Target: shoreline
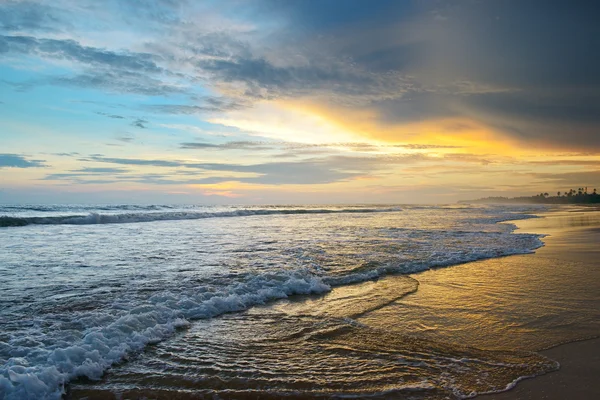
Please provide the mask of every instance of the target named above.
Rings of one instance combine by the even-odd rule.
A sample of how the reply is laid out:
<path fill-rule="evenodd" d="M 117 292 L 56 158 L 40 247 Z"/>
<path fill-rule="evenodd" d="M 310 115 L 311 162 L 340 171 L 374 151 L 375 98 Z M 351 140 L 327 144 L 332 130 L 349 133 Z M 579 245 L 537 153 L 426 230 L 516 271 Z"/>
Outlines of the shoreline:
<path fill-rule="evenodd" d="M 600 374 L 600 332 L 590 337 L 580 338 L 552 345 L 536 352 L 558 362 L 559 369 L 545 374 L 531 377 L 524 377 L 516 382 L 503 392 L 484 394 L 476 396 L 484 400 L 541 400 L 584 399 L 600 397 L 600 384 L 597 379 Z M 592 221 L 559 232 L 547 233 L 544 239 L 544 246 L 536 250 L 536 254 L 543 256 L 557 256 L 554 246 L 559 245 L 565 246 L 583 236 L 600 234 L 600 229 L 593 221 L 599 220 L 592 217 Z M 531 232 L 537 229 L 537 221 L 519 220 L 507 222 L 513 223 L 518 227 L 515 232 L 522 231 Z M 575 211 L 562 209 L 539 214 L 545 217 L 550 217 L 567 214 Z M 592 261 L 590 254 L 598 251 L 588 247 L 584 249 L 584 261 Z M 598 214 L 598 208 L 590 210 L 576 210 L 584 214 Z M 572 258 L 579 259 L 583 256 L 579 253 L 575 253 Z M 591 267 L 599 263 L 596 257 Z M 564 252 L 556 258 L 564 258 Z"/>
<path fill-rule="evenodd" d="M 538 352 L 550 359 L 559 362 L 560 366 L 558 370 L 549 372 L 545 374 L 521 379 L 510 388 L 502 392 L 477 395 L 483 400 L 537 400 L 588 399 L 600 397 L 600 383 L 596 380 L 600 373 L 600 337 L 583 339 L 557 345 L 549 349 Z"/>
<path fill-rule="evenodd" d="M 552 234 L 538 225 L 556 224 L 553 218 L 565 211 L 543 213 L 550 219 L 538 218 L 504 222 L 517 225 L 516 233 L 524 232 L 553 235 L 544 237 L 543 246 L 538 248 L 531 254 L 519 254 L 475 261 L 443 268 L 437 268 L 419 273 L 395 276 L 415 279 L 419 282 L 418 291 L 410 291 L 380 308 L 372 309 L 361 301 L 356 302 L 360 310 L 351 310 L 345 302 L 341 302 L 338 307 L 329 307 L 336 304 L 336 295 L 314 296 L 304 295 L 254 307 L 244 313 L 252 317 L 274 315 L 287 311 L 294 316 L 314 313 L 320 309 L 328 315 L 339 309 L 341 317 L 348 314 L 358 323 L 377 328 L 405 334 L 409 337 L 414 333 L 426 343 L 430 339 L 435 343 L 466 344 L 474 349 L 510 351 L 540 354 L 546 358 L 564 363 L 563 358 L 553 357 L 555 348 L 569 347 L 581 343 L 581 337 L 564 335 L 564 330 L 544 338 L 547 350 L 539 351 L 543 346 L 535 346 L 536 340 L 520 342 L 514 337 L 524 337 L 526 330 L 521 330 L 518 324 L 532 322 L 525 319 L 511 326 L 501 326 L 513 315 L 511 307 L 515 299 L 522 304 L 514 310 L 528 310 L 540 300 L 533 290 L 548 283 L 555 289 L 560 281 L 560 272 L 567 272 L 567 279 L 582 271 L 580 260 L 565 262 L 573 257 L 569 246 L 565 249 L 560 247 L 574 237 L 560 224 Z M 477 395 L 477 398 L 502 399 L 522 399 L 520 392 L 532 385 L 533 400 L 548 398 L 543 390 L 546 379 L 556 380 L 557 373 L 565 372 L 560 370 L 536 376 L 517 378 L 512 382 L 508 381 L 506 388 L 501 392 Z M 93 398 L 101 398 L 111 386 L 109 377 L 104 388 L 75 385 L 71 394 Z M 364 290 L 369 285 L 384 284 L 384 280 L 374 280 L 347 286 L 346 291 Z M 402 312 L 412 313 L 413 321 L 426 327 L 425 331 L 413 330 L 411 324 L 407 325 Z M 185 335 L 205 345 L 206 339 L 201 330 L 191 329 Z M 496 293 L 506 297 L 499 299 L 491 298 L 482 303 L 477 295 L 488 295 Z M 228 317 L 207 321 L 198 325 L 218 325 Z M 459 312 L 449 316 L 446 311 L 461 308 L 468 313 L 467 318 Z M 553 268 L 559 258 L 565 265 L 555 275 Z M 528 294 L 528 304 L 518 297 L 510 296 L 515 289 L 518 295 Z M 433 311 L 430 316 L 423 313 L 427 308 L 420 307 L 420 300 Z M 118 367 L 112 372 L 114 378 L 119 378 L 123 370 Z M 534 326 L 533 329 L 542 332 L 548 325 Z M 576 357 L 577 362 L 588 355 L 585 351 Z M 590 255 L 583 252 L 577 257 L 588 260 Z M 346 293 L 341 299 L 355 297 L 356 293 Z M 555 338 L 566 338 L 567 344 L 559 344 Z M 470 326 L 459 325 L 470 320 L 476 323 Z M 490 313 L 489 305 L 495 306 L 497 313 Z M 562 305 L 563 301 L 547 304 L 551 306 Z M 440 283 L 449 284 L 445 293 L 443 285 L 435 285 Z M 578 222 L 576 231 L 580 233 L 582 224 Z M 582 292 L 579 287 L 572 287 L 575 293 Z M 135 366 L 123 365 L 125 371 L 130 367 L 135 371 Z M 600 226 L 591 221 L 588 225 L 595 227 Z M 555 398 L 589 398 L 563 396 Z M 327 304 L 319 304 L 324 298 L 328 300 Z M 480 322 L 486 322 L 483 331 Z M 594 393 L 597 387 L 589 389 Z M 572 307 L 573 303 L 563 303 Z M 569 290 L 571 281 L 567 281 Z"/>
<path fill-rule="evenodd" d="M 600 238 L 600 211 L 575 212 L 561 208 L 533 214 L 544 217 L 501 222 L 516 225 L 513 234 L 526 233 L 543 235 L 543 245 L 529 254 L 518 254 L 460 264 L 447 268 L 437 268 L 409 275 L 419 281 L 419 290 L 400 299 L 397 303 L 358 319 L 361 323 L 386 329 L 398 329 L 403 332 L 411 332 L 417 336 L 442 342 L 465 343 L 478 349 L 524 351 L 539 354 L 561 364 L 574 364 L 590 369 L 600 353 L 600 324 L 593 321 L 600 321 L 600 250 L 596 248 Z M 541 375 L 522 377 L 508 384 L 505 390 L 478 394 L 475 398 L 490 399 L 583 399 L 600 397 L 600 384 L 588 379 L 584 386 L 585 394 L 579 397 L 569 396 L 568 388 L 580 387 L 577 375 L 560 368 Z M 556 390 L 557 396 L 548 398 L 548 381 L 561 382 L 564 390 Z M 576 351 L 580 346 L 587 346 L 584 352 Z"/>
<path fill-rule="evenodd" d="M 585 337 L 554 344 L 535 352 L 559 363 L 559 369 L 540 375 L 520 378 L 509 385 L 506 390 L 500 392 L 480 394 L 475 397 L 484 400 L 561 400 L 566 398 L 579 399 L 594 398 L 600 396 L 600 385 L 595 378 L 600 375 L 600 332 L 589 337 Z M 551 233 L 537 231 L 536 221 L 530 222 L 526 220 L 505 221 L 517 226 L 515 233 L 522 232 L 544 234 L 543 246 L 535 250 L 534 254 L 544 256 L 546 252 L 554 253 L 553 248 L 557 232 Z M 554 209 L 543 213 L 535 214 L 544 218 L 575 212 L 584 213 L 598 213 L 598 208 L 591 208 L 587 210 Z M 575 236 L 572 232 L 600 233 L 600 227 L 594 226 L 563 231 L 559 232 L 559 239 L 563 234 L 562 241 L 567 240 L 568 236 Z"/>

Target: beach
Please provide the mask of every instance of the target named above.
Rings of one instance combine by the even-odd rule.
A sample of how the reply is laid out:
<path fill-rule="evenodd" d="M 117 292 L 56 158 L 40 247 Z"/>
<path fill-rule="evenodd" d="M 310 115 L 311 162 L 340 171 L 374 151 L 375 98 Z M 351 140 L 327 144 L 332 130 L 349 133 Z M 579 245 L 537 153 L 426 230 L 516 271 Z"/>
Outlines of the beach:
<path fill-rule="evenodd" d="M 504 393 L 482 396 L 482 399 L 497 400 L 503 400 L 520 399 L 524 400 L 553 399 L 591 399 L 600 397 L 600 383 L 597 378 L 600 374 L 600 339 L 596 338 L 563 344 L 540 352 L 544 355 L 560 363 L 560 370 L 538 377 L 520 382 L 514 389 Z M 596 270 L 600 269 L 598 244 L 600 240 L 596 217 L 597 212 L 588 212 L 584 210 L 582 215 L 569 218 L 563 218 L 560 223 L 548 224 L 542 227 L 546 230 L 552 232 L 552 236 L 545 239 L 546 246 L 537 251 L 538 256 L 545 256 L 558 260 L 576 260 Z M 529 226 L 533 221 L 529 223 L 522 220 L 523 229 L 539 229 L 539 224 L 535 227 Z M 588 278 L 600 286 L 597 271 Z M 552 217 L 545 220 L 552 222 Z M 571 223 L 563 223 L 570 219 Z M 596 307 L 600 307 L 597 301 Z"/>
<path fill-rule="evenodd" d="M 514 389 L 504 393 L 482 396 L 481 399 L 498 400 L 530 400 L 595 399 L 600 395 L 600 385 L 597 378 L 600 374 L 600 339 L 590 339 L 557 346 L 557 347 L 540 352 L 550 358 L 556 360 L 560 363 L 560 370 L 531 379 L 521 381 Z"/>
<path fill-rule="evenodd" d="M 482 395 L 481 399 L 590 399 L 600 396 L 600 383 L 597 379 L 600 373 L 600 324 L 600 247 L 599 213 L 593 209 L 570 209 L 539 214 L 543 218 L 517 221 L 518 232 L 541 233 L 549 235 L 544 238 L 545 245 L 533 254 L 511 256 L 504 258 L 479 261 L 445 269 L 431 270 L 412 276 L 420 282 L 419 290 L 395 304 L 364 317 L 362 321 L 372 325 L 393 325 L 434 339 L 472 343 L 481 348 L 534 351 L 560 363 L 560 369 L 534 378 L 520 380 L 512 389 L 502 393 Z"/>
<path fill-rule="evenodd" d="M 577 369 L 593 362 L 595 341 L 579 341 L 599 336 L 600 310 L 598 303 L 598 212 L 564 207 L 553 211 L 536 206 L 404 206 L 225 207 L 53 206 L 9 210 L 12 226 L 0 231 L 9 252 L 3 253 L 6 302 L 1 315 L 8 323 L 0 338 L 1 373 L 0 392 L 7 399 L 39 398 L 102 399 L 122 398 L 189 399 L 217 398 L 236 399 L 323 399 L 343 397 L 362 398 L 459 399 L 501 392 L 500 396 L 520 396 L 524 389 L 533 396 L 546 396 L 548 378 L 570 393 L 593 394 L 597 387 L 590 383 L 577 384 L 573 379 L 586 379 Z"/>
<path fill-rule="evenodd" d="M 296 297 L 253 308 L 239 315 L 226 316 L 199 323 L 169 346 L 161 346 L 140 359 L 115 368 L 99 383 L 73 384 L 70 398 L 103 398 L 117 392 L 120 396 L 166 398 L 174 395 L 173 388 L 187 388 L 176 392 L 180 399 L 210 398 L 215 393 L 201 389 L 208 383 L 194 383 L 177 375 L 149 386 L 148 379 L 160 375 L 159 359 L 187 347 L 190 359 L 214 360 L 214 352 L 228 352 L 229 356 L 217 358 L 221 369 L 228 363 L 250 366 L 258 363 L 269 369 L 267 357 L 287 357 L 287 368 L 298 369 L 297 380 L 305 373 L 307 380 L 290 392 L 248 392 L 225 380 L 218 384 L 229 390 L 218 392 L 224 398 L 327 398 L 336 396 L 335 390 L 343 390 L 359 397 L 444 399 L 453 397 L 432 387 L 447 386 L 458 398 L 474 396 L 492 399 L 594 399 L 600 388 L 595 378 L 598 367 L 598 339 L 579 341 L 600 334 L 600 311 L 598 295 L 600 272 L 597 250 L 599 213 L 560 210 L 541 214 L 539 218 L 516 221 L 518 232 L 550 235 L 543 238 L 545 246 L 537 249 L 535 253 L 488 259 L 443 268 L 433 269 L 407 276 L 394 276 L 338 288 L 323 296 Z M 339 375 L 345 368 L 357 368 L 354 373 L 361 376 L 381 362 L 381 350 L 410 361 L 404 365 L 416 365 L 423 362 L 419 354 L 464 354 L 453 356 L 480 359 L 483 364 L 513 366 L 506 369 L 473 369 L 468 363 L 458 368 L 449 362 L 440 372 L 461 378 L 440 381 L 426 369 L 413 369 L 420 377 L 411 385 L 406 385 L 407 376 L 390 374 L 387 367 L 364 379 L 343 381 Z M 359 329 L 339 334 L 334 326 L 320 340 L 316 351 L 312 339 L 302 342 L 306 352 L 293 356 L 298 350 L 281 331 L 297 329 L 311 331 L 314 318 L 323 318 L 351 318 Z M 505 385 L 499 394 L 468 393 L 469 382 L 480 374 Z M 545 369 L 512 370 L 528 354 L 546 358 Z M 357 361 L 373 365 L 364 370 L 356 364 L 354 351 L 366 352 L 366 358 Z M 183 364 L 187 375 L 201 375 L 202 371 L 192 364 Z M 213 345 L 213 354 L 203 355 L 198 349 Z M 343 346 L 343 351 L 323 352 L 329 346 Z M 436 382 L 430 389 L 422 378 L 427 377 Z M 373 385 L 377 392 L 364 392 L 364 385 Z M 216 341 L 214 337 L 224 334 L 230 338 Z M 271 329 L 282 343 L 273 342 Z M 148 382 L 136 390 L 134 382 Z M 533 366 L 545 361 L 529 360 Z M 461 375 L 461 368 L 467 368 L 467 375 Z M 386 345 L 382 350 L 381 335 Z M 322 388 L 315 393 L 315 386 Z"/>

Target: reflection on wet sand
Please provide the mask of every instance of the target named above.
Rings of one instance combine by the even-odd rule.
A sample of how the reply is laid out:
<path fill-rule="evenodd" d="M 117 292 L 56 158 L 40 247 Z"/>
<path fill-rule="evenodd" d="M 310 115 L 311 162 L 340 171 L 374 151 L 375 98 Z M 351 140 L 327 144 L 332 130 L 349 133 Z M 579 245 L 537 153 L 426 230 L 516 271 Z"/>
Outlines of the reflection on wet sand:
<path fill-rule="evenodd" d="M 557 369 L 558 363 L 534 352 L 561 343 L 598 335 L 600 331 L 600 301 L 599 297 L 600 270 L 596 237 L 600 213 L 585 216 L 572 213 L 556 213 L 543 218 L 518 222 L 523 231 L 550 234 L 545 240 L 547 245 L 535 254 L 514 256 L 475 262 L 406 276 L 393 276 L 356 285 L 336 287 L 327 295 L 297 297 L 208 320 L 199 321 L 173 339 L 156 345 L 133 359 L 114 368 L 99 382 L 77 382 L 70 387 L 69 397 L 94 399 L 143 397 L 163 399 L 229 398 L 234 399 L 355 397 L 421 399 L 463 398 L 510 388 L 521 378 L 535 376 Z"/>
<path fill-rule="evenodd" d="M 367 315 L 416 290 L 416 280 L 405 276 L 395 276 L 364 284 L 337 288 L 325 296 L 281 301 L 272 306 L 258 307 L 246 312 L 198 322 L 190 329 L 173 340 L 159 344 L 133 360 L 114 369 L 100 383 L 72 385 L 71 398 L 87 397 L 93 399 L 117 393 L 123 397 L 182 398 L 279 398 L 283 396 L 295 398 L 313 398 L 337 396 L 388 398 L 455 398 L 504 389 L 520 377 L 536 375 L 555 369 L 557 364 L 535 353 L 514 351 L 485 351 L 461 344 L 438 341 L 417 337 L 394 327 L 376 328 L 357 322 L 354 318 Z"/>

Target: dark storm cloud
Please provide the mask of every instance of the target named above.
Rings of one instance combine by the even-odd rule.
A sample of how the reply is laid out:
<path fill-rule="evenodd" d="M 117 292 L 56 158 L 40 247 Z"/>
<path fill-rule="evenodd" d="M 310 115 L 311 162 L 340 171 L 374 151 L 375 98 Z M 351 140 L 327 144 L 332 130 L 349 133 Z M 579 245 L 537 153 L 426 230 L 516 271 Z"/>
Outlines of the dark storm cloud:
<path fill-rule="evenodd" d="M 540 145 L 571 148 L 600 148 L 597 131 L 600 125 L 600 27 L 597 23 L 600 7 L 597 2 L 587 1 L 564 2 L 539 1 L 468 2 L 448 2 L 444 10 L 444 20 L 420 17 L 421 26 L 408 29 L 418 38 L 419 52 L 396 51 L 398 57 L 406 56 L 412 59 L 404 70 L 413 76 L 423 90 L 401 98 L 389 99 L 372 104 L 383 120 L 390 123 L 426 120 L 430 118 L 465 117 L 473 119 L 523 141 Z M 377 59 L 381 54 L 371 53 Z M 390 51 L 395 48 L 390 42 Z"/>
<path fill-rule="evenodd" d="M 353 2 L 340 7 L 339 2 L 323 0 L 298 2 L 263 1 L 259 8 L 275 19 L 282 18 L 288 23 L 279 41 L 279 54 L 286 55 L 285 48 L 293 48 L 302 55 L 303 63 L 275 62 L 265 58 L 235 55 L 226 59 L 202 61 L 198 65 L 222 81 L 246 83 L 248 96 L 272 98 L 317 95 L 352 108 L 359 105 L 376 110 L 380 122 L 392 124 L 443 118 L 468 118 L 530 144 L 570 148 L 600 148 L 598 133 L 600 126 L 600 26 L 597 22 L 600 6 L 597 2 L 584 0 L 571 2 L 533 0 L 529 1 L 475 2 L 462 1 L 434 2 Z"/>
<path fill-rule="evenodd" d="M 351 113 L 357 108 L 373 111 L 375 122 L 391 125 L 449 118 L 471 120 L 531 145 L 580 149 L 600 149 L 600 26 L 597 22 L 600 6 L 596 1 L 515 0 L 495 1 L 388 1 L 334 0 L 219 2 L 212 11 L 228 16 L 234 14 L 251 19 L 253 28 L 237 33 L 228 29 L 204 30 L 193 19 L 194 2 L 169 0 L 150 2 L 118 2 L 107 6 L 120 21 L 153 33 L 141 51 L 115 51 L 83 45 L 75 40 L 34 37 L 55 29 L 69 29 L 63 18 L 67 10 L 46 9 L 27 2 L 6 2 L 1 5 L 0 24 L 6 34 L 0 37 L 0 53 L 23 54 L 70 61 L 84 67 L 77 75 L 48 77 L 45 81 L 12 83 L 15 88 L 24 90 L 39 84 L 64 85 L 151 96 L 187 95 L 190 100 L 179 103 L 140 106 L 150 112 L 181 115 L 225 112 L 251 106 L 264 99 L 315 98 L 326 105 L 341 106 Z M 196 85 L 235 88 L 222 98 L 194 99 L 188 88 Z M 90 2 L 84 9 L 91 10 L 101 7 Z M 264 25 L 268 35 L 259 34 Z"/>
<path fill-rule="evenodd" d="M 202 71 L 210 73 L 213 78 L 219 82 L 241 84 L 245 85 L 244 97 L 253 101 L 292 98 L 304 96 L 317 96 L 333 103 L 349 106 L 365 105 L 374 100 L 398 97 L 414 91 L 416 84 L 411 77 L 399 71 L 389 71 L 383 74 L 377 74 L 359 67 L 341 54 L 339 59 L 334 57 L 316 58 L 306 65 L 294 65 L 278 66 L 263 58 L 231 58 L 224 60 L 202 60 L 196 64 Z"/>
<path fill-rule="evenodd" d="M 0 154 L 0 168 L 32 168 L 45 167 L 44 160 L 29 160 L 22 155 L 14 154 Z"/>
<path fill-rule="evenodd" d="M 259 11 L 265 13 L 270 18 L 283 18 L 291 24 L 290 28 L 298 35 L 304 32 L 310 33 L 314 32 L 323 33 L 330 31 L 336 31 L 367 22 L 373 25 L 380 24 L 390 24 L 402 19 L 416 11 L 413 4 L 407 1 L 402 2 L 395 0 L 378 0 L 375 7 L 373 2 L 362 0 L 345 0 L 342 7 L 338 0 L 307 0 L 294 2 L 275 0 L 262 0 L 257 2 Z"/>

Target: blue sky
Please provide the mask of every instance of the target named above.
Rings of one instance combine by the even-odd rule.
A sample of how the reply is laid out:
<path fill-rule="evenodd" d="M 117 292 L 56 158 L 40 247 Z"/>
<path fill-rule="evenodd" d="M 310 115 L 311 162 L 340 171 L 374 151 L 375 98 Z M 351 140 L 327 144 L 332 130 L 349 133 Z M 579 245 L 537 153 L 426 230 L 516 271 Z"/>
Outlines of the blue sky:
<path fill-rule="evenodd" d="M 599 8 L 594 1 L 519 1 L 291 1 L 187 1 L 183 0 L 127 1 L 5 1 L 0 2 L 0 203 L 76 202 L 267 203 L 421 203 L 446 203 L 473 197 L 529 194 L 588 186 L 600 183 L 600 28 L 596 24 Z"/>

